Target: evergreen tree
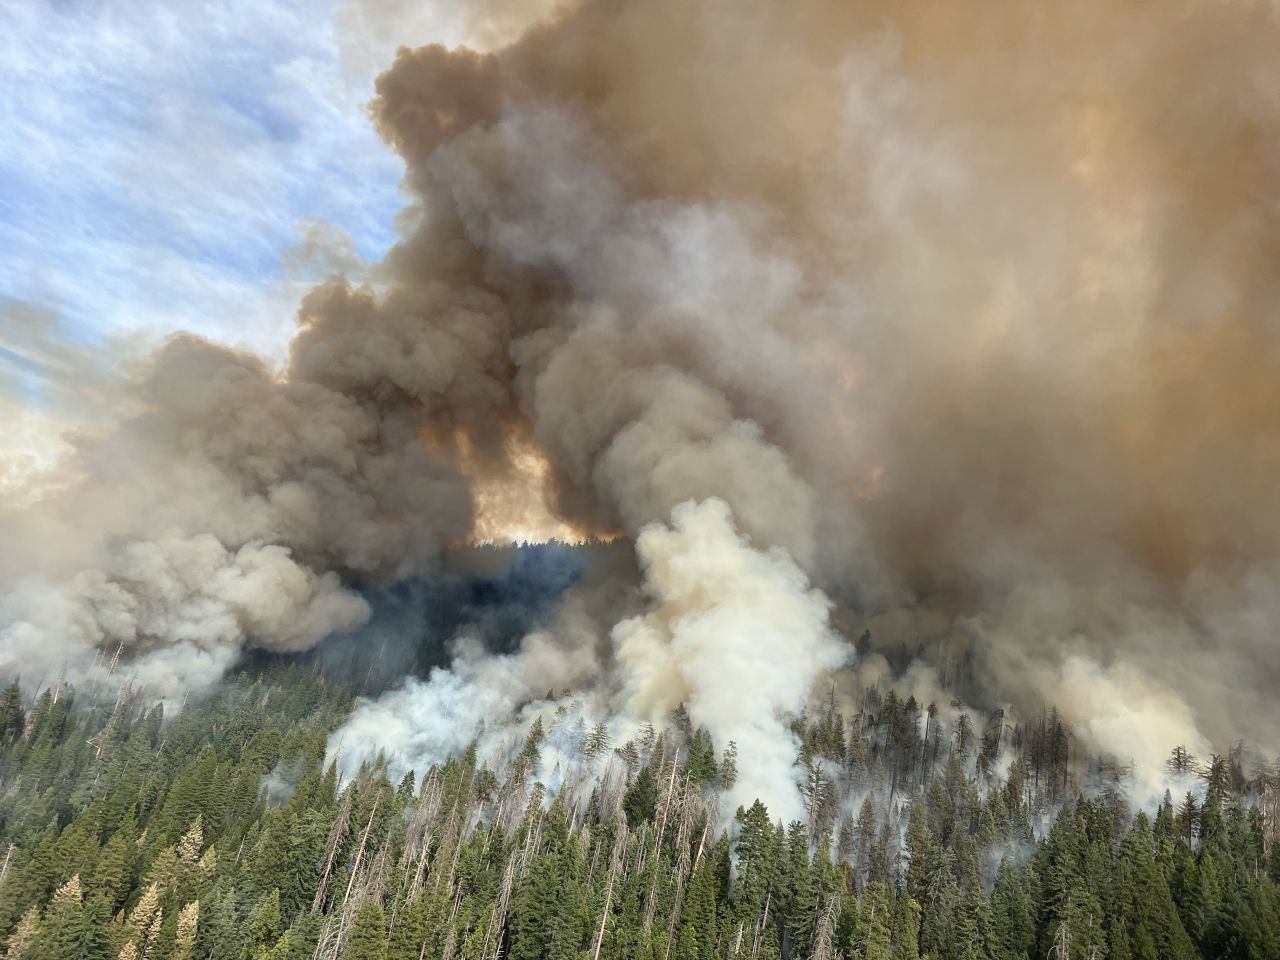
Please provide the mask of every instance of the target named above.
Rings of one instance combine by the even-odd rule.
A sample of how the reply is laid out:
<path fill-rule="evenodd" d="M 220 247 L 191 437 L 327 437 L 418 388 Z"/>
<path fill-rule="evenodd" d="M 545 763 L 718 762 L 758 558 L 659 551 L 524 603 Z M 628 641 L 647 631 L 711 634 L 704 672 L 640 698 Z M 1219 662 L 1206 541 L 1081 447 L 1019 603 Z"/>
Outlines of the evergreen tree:
<path fill-rule="evenodd" d="M 387 960 L 386 926 L 383 911 L 376 901 L 369 900 L 362 904 L 356 915 L 347 944 L 340 955 L 340 960 Z"/>
<path fill-rule="evenodd" d="M 281 933 L 281 916 L 279 891 L 273 889 L 257 906 L 244 933 L 242 953 L 243 960 L 257 960 L 258 954 L 274 946 Z"/>
<path fill-rule="evenodd" d="M 922 910 L 919 902 L 903 891 L 897 898 L 894 920 L 893 936 L 897 949 L 897 956 L 909 960 L 916 960 L 920 957 L 919 934 Z"/>
<path fill-rule="evenodd" d="M 107 960 L 108 952 L 105 924 L 106 918 L 100 906 L 86 904 L 79 876 L 73 876 L 55 892 L 42 921 L 39 934 L 26 954 L 33 960 Z"/>
<path fill-rule="evenodd" d="M 641 768 L 635 779 L 626 792 L 623 803 L 623 807 L 629 826 L 638 827 L 641 823 L 652 821 L 657 800 L 657 788 L 653 775 L 648 766 Z"/>
<path fill-rule="evenodd" d="M 189 960 L 193 951 L 198 931 L 199 917 L 199 901 L 193 901 L 183 907 L 179 915 L 175 933 L 173 950 L 170 956 L 170 960 Z"/>
<path fill-rule="evenodd" d="M 113 910 L 122 904 L 135 882 L 135 866 L 138 852 L 134 827 L 130 818 L 115 831 L 102 849 L 92 875 L 92 887 L 104 896 Z"/>
<path fill-rule="evenodd" d="M 889 903 L 890 894 L 888 888 L 881 882 L 870 882 L 864 891 L 859 910 L 861 921 L 857 945 L 862 960 L 890 960 L 892 953 L 892 920 Z"/>
<path fill-rule="evenodd" d="M 1111 911 L 1109 922 L 1114 954 L 1126 953 L 1136 960 L 1194 960 L 1195 950 L 1183 927 L 1163 873 L 1156 861 L 1154 838 L 1146 814 L 1139 813 L 1120 848 L 1109 906 Z"/>
<path fill-rule="evenodd" d="M 991 899 L 990 918 L 987 937 L 988 952 L 992 960 L 1029 960 L 1030 952 L 1035 942 L 1035 930 L 1030 897 L 1024 876 L 1006 857 L 1001 861 Z"/>
<path fill-rule="evenodd" d="M 717 905 L 716 900 L 717 880 L 714 867 L 708 860 L 703 860 L 694 871 L 682 908 L 679 937 L 676 952 L 677 960 L 714 960 L 717 928 L 716 921 Z"/>
<path fill-rule="evenodd" d="M 22 735 L 25 724 L 25 716 L 22 705 L 21 694 L 18 681 L 14 679 L 5 689 L 0 699 L 0 744 L 14 744 Z"/>
<path fill-rule="evenodd" d="M 752 929 L 765 909 L 766 901 L 775 897 L 779 863 L 777 839 L 767 809 L 758 799 L 748 810 L 739 809 L 736 818 L 739 824 L 737 884 L 734 893 L 734 917 L 748 929 Z"/>
<path fill-rule="evenodd" d="M 0 740 L 0 941 L 9 960 L 307 960 L 372 955 L 384 960 L 493 960 L 791 960 L 1033 960 L 1047 955 L 1068 960 L 1269 960 L 1280 955 L 1280 844 L 1267 844 L 1275 822 L 1270 763 L 1251 764 L 1240 745 L 1207 769 L 1202 795 L 1131 817 L 1115 787 L 1063 803 L 1078 768 L 1061 754 L 1066 722 L 1049 711 L 1030 728 L 974 726 L 967 765 L 938 712 L 867 689 L 853 718 L 842 717 L 833 700 L 792 724 L 800 743 L 795 774 L 808 808 L 808 822 L 775 823 L 760 800 L 738 810 L 733 824 L 718 821 L 719 794 L 736 776 L 731 744 L 716 762 L 707 733 L 677 714 L 676 727 L 644 734 L 609 756 L 607 728 L 589 729 L 568 702 L 546 709 L 515 757 L 487 767 L 473 746 L 412 778 L 379 758 L 348 774 L 339 795 L 338 765 L 326 759 L 328 738 L 350 707 L 349 690 L 292 667 L 243 677 L 171 717 L 126 699 L 112 707 L 43 694 L 31 712 L 32 735 Z M 553 790 L 530 781 L 547 742 L 559 751 Z M 996 762 L 981 765 L 996 742 L 1017 755 L 1002 786 Z M 272 771 L 288 771 L 293 793 L 262 790 Z"/>
<path fill-rule="evenodd" d="M 779 907 L 784 919 L 782 945 L 783 951 L 789 956 L 795 953 L 806 956 L 811 946 L 811 938 L 819 913 L 819 901 L 811 873 L 808 832 L 803 823 L 794 820 L 788 829 L 784 873 L 779 893 Z"/>
<path fill-rule="evenodd" d="M 39 933 L 41 916 L 39 908 L 33 905 L 21 918 L 5 945 L 5 960 L 21 960 L 28 955 L 28 951 L 35 942 Z"/>
<path fill-rule="evenodd" d="M 718 770 L 719 782 L 720 789 L 727 792 L 733 789 L 737 781 L 737 744 L 731 740 L 725 747 Z"/>

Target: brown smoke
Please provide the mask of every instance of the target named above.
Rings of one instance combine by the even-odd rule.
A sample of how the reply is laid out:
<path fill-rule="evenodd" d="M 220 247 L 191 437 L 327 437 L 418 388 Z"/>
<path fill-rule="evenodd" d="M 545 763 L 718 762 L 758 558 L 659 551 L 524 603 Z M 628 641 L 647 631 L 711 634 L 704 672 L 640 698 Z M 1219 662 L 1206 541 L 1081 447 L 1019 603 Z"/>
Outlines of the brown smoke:
<path fill-rule="evenodd" d="M 710 3 L 588 3 L 488 57 L 433 47 L 401 51 L 371 108 L 382 133 L 402 155 L 429 222 L 454 222 L 465 236 L 468 274 L 507 291 L 519 407 L 555 466 L 559 508 L 568 516 L 634 531 L 686 498 L 722 497 L 757 544 L 783 546 L 828 588 L 868 611 L 931 606 L 973 625 L 964 632 L 995 691 L 1072 697 L 1071 688 L 1029 677 L 1025 660 L 1054 673 L 1067 655 L 1138 666 L 1194 705 L 1211 736 L 1272 731 L 1219 705 L 1215 685 L 1252 676 L 1260 696 L 1277 681 L 1266 632 L 1237 625 L 1228 637 L 1212 625 L 1243 602 L 1255 611 L 1278 551 L 1275 257 L 1277 22 L 1267 4 L 1088 3 L 1050 9 L 1019 4 Z"/>
<path fill-rule="evenodd" d="M 795 592 L 815 584 L 873 625 L 878 646 L 914 650 L 960 643 L 990 699 L 1053 697 L 1109 747 L 1131 728 L 1081 688 L 1096 668 L 1116 671 L 1110 689 L 1172 705 L 1169 736 L 1273 735 L 1263 704 L 1280 677 L 1273 653 L 1280 524 L 1277 291 L 1280 33 L 1271 4 L 1093 0 L 1072 4 L 706 0 L 589 0 L 488 54 L 436 46 L 401 49 L 369 108 L 378 130 L 403 159 L 413 200 L 402 239 L 362 285 L 332 279 L 305 298 L 289 367 L 278 377 L 254 359 L 182 338 L 161 352 L 140 392 L 148 412 L 84 453 L 79 469 L 94 479 L 64 511 L 107 539 L 212 534 L 231 551 L 255 542 L 282 547 L 309 570 L 388 578 L 428 569 L 441 544 L 475 532 L 473 490 L 519 481 L 530 445 L 546 463 L 552 510 L 571 530 L 649 532 L 648 543 L 683 542 L 660 531 L 684 501 L 727 503 L 724 550 L 775 551 Z"/>

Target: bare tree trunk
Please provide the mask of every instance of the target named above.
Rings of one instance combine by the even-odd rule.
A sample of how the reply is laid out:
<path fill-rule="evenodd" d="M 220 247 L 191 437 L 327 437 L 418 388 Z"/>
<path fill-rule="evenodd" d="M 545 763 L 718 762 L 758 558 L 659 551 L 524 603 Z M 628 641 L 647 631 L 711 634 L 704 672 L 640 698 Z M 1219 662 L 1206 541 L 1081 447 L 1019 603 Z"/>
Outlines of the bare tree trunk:
<path fill-rule="evenodd" d="M 364 829 L 354 862 L 351 875 L 343 900 L 344 907 L 350 897 L 354 884 L 360 868 L 372 823 L 381 798 L 377 796 L 367 823 Z"/>
<path fill-rule="evenodd" d="M 326 842 L 324 866 L 321 879 L 312 903 L 311 913 L 315 914 L 321 909 L 337 851 L 348 830 L 353 795 L 353 791 L 348 791 L 343 798 Z"/>
<path fill-rule="evenodd" d="M 656 894 L 658 882 L 661 844 L 664 836 L 666 821 L 669 813 L 677 768 L 674 757 L 671 761 L 671 772 L 667 790 L 661 808 L 657 830 L 655 835 L 653 879 L 650 888 L 643 921 L 643 927 L 646 933 L 650 932 L 656 913 Z"/>
<path fill-rule="evenodd" d="M 612 895 L 617 871 L 621 865 L 626 836 L 626 826 L 619 825 L 618 833 L 615 837 L 611 852 L 606 887 L 606 895 L 600 923 L 595 941 L 593 952 L 593 960 L 599 960 L 607 922 L 612 903 Z"/>

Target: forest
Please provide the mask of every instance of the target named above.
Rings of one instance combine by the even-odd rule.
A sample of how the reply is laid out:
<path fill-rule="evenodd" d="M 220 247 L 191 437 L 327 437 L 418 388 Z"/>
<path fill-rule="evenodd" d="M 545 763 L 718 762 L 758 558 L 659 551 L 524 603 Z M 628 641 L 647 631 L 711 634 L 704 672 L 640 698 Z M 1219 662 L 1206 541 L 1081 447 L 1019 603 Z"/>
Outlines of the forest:
<path fill-rule="evenodd" d="M 0 293 L 0 883 L 0 960 L 1280 960 L 1280 402 L 1280 0 L 1030 3 L 977 0 L 293 0 L 292 3 L 1 3 Z"/>
<path fill-rule="evenodd" d="M 16 681 L 0 701 L 0 938 L 6 960 L 743 960 L 930 958 L 934 960 L 1161 960 L 1280 957 L 1280 852 L 1276 832 L 1277 771 L 1244 745 L 1201 759 L 1171 745 L 1168 780 L 1188 786 L 1150 813 L 1131 807 L 1124 766 L 1079 755 L 1070 729 L 1051 707 L 1026 726 L 972 714 L 961 704 L 921 704 L 875 688 L 863 690 L 855 715 L 844 716 L 833 696 L 793 723 L 805 819 L 783 824 L 759 801 L 731 812 L 719 808 L 737 778 L 737 746 L 718 747 L 678 709 L 667 725 L 618 744 L 568 696 L 553 701 L 506 750 L 469 750 L 429 769 L 396 774 L 384 758 L 343 779 L 326 744 L 352 706 L 354 691 L 296 663 L 241 672 L 212 696 L 169 713 L 125 688 L 114 702 L 87 703 L 66 684 L 42 690 L 32 704 Z"/>

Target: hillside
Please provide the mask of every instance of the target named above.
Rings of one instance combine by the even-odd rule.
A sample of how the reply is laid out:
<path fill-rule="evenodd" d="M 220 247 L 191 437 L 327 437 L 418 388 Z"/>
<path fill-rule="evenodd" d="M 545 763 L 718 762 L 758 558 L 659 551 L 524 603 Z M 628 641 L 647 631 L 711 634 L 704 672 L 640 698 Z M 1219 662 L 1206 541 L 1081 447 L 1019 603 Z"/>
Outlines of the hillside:
<path fill-rule="evenodd" d="M 82 711 L 72 690 L 45 691 L 24 716 L 17 684 L 6 690 L 0 770 L 0 922 L 7 960 L 305 960 L 470 960 L 605 957 L 620 960 L 711 960 L 717 958 L 1016 960 L 1020 958 L 1268 958 L 1280 955 L 1280 845 L 1266 843 L 1274 824 L 1256 802 L 1277 795 L 1274 771 L 1250 768 L 1244 749 L 1200 762 L 1174 749 L 1168 775 L 1188 792 L 1136 816 L 1125 800 L 1126 771 L 1072 759 L 1069 732 L 1052 711 L 1026 730 L 995 722 L 976 730 L 961 707 L 954 731 L 944 732 L 937 707 L 865 690 L 860 713 L 847 718 L 828 706 L 798 722 L 795 773 L 807 806 L 805 819 L 783 825 L 760 802 L 735 811 L 718 809 L 736 774 L 735 747 L 718 752 L 682 711 L 664 728 L 615 745 L 602 725 L 585 727 L 578 704 L 566 699 L 506 750 L 480 757 L 474 747 L 440 765 L 392 780 L 381 761 L 340 782 L 337 763 L 325 761 L 327 736 L 347 717 L 351 692 L 306 669 L 280 667 L 260 676 L 240 674 L 212 699 L 189 703 L 175 718 L 128 698 Z"/>

